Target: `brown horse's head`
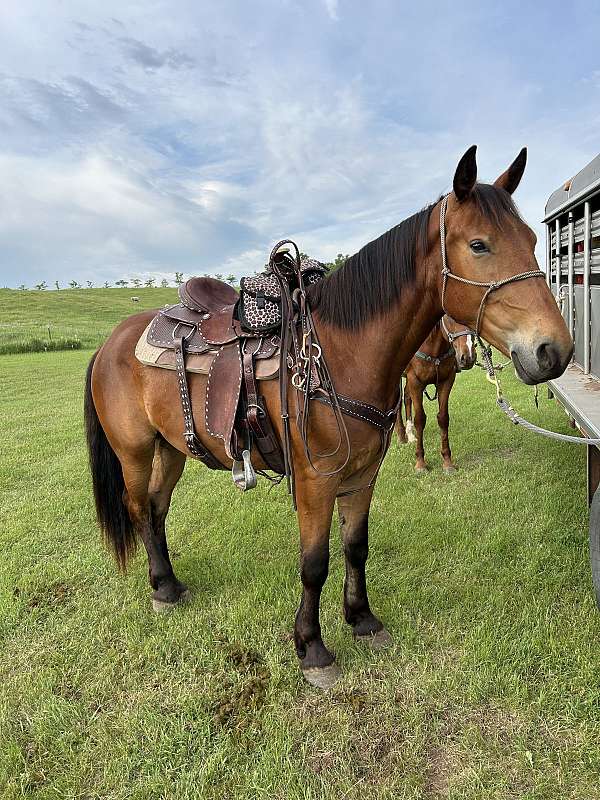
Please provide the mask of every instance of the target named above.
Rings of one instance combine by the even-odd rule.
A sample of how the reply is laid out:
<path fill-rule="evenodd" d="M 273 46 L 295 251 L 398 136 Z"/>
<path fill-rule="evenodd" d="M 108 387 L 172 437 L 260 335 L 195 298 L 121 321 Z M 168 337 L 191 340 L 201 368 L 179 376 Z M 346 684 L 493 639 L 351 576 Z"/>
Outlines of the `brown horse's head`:
<path fill-rule="evenodd" d="M 477 169 L 474 145 L 461 158 L 454 177 L 453 190 L 448 199 L 446 222 L 446 247 L 448 268 L 453 275 L 482 283 L 499 282 L 525 272 L 539 270 L 534 251 L 537 237 L 519 215 L 511 196 L 520 182 L 526 163 L 526 148 L 522 150 L 507 170 L 491 185 L 477 183 Z M 573 344 L 567 328 L 548 286 L 542 277 L 534 277 L 509 283 L 491 291 L 487 298 L 480 321 L 480 335 L 513 360 L 517 374 L 526 384 L 534 384 L 559 376 L 565 369 L 571 357 Z M 444 307 L 455 319 L 475 329 L 485 288 L 466 284 L 450 278 L 447 282 Z"/>
<path fill-rule="evenodd" d="M 476 348 L 476 340 L 474 331 L 457 322 L 450 316 L 444 315 L 442 322 L 442 329 L 445 336 L 454 349 L 458 372 L 459 371 L 471 369 L 474 365 L 477 357 Z"/>

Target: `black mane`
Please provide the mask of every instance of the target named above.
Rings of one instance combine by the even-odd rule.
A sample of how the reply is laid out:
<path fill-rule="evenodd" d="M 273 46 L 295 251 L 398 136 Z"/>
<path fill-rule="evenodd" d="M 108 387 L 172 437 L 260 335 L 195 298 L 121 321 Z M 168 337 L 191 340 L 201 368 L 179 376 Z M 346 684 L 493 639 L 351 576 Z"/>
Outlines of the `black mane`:
<path fill-rule="evenodd" d="M 358 329 L 375 317 L 389 310 L 399 300 L 403 287 L 414 283 L 417 257 L 428 253 L 428 226 L 432 210 L 439 201 L 435 201 L 363 247 L 337 270 L 309 289 L 310 304 L 324 322 L 346 329 Z M 500 229 L 508 217 L 521 218 L 510 194 L 491 185 L 477 183 L 471 195 L 480 213 Z"/>

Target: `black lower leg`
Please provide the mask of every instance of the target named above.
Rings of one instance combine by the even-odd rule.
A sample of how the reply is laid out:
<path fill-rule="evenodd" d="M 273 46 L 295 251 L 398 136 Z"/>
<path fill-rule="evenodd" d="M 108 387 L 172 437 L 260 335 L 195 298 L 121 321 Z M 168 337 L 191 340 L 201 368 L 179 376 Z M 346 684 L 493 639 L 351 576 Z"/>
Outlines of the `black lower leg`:
<path fill-rule="evenodd" d="M 353 628 L 354 634 L 358 636 L 370 635 L 382 630 L 383 626 L 380 620 L 371 612 L 368 599 L 365 572 L 368 555 L 368 514 L 364 513 L 352 526 L 341 514 L 340 519 L 344 547 L 346 571 L 344 585 L 344 613 L 345 619 Z"/>
<path fill-rule="evenodd" d="M 166 603 L 176 603 L 188 588 L 176 578 L 173 570 L 169 555 L 165 528 L 166 514 L 153 509 L 151 516 L 151 526 L 147 535 L 144 539 L 149 558 L 149 580 L 153 590 L 153 599 Z"/>
<path fill-rule="evenodd" d="M 329 552 L 328 542 L 303 553 L 301 559 L 301 578 L 303 586 L 303 591 L 300 605 L 296 616 L 294 632 L 295 645 L 297 654 L 301 661 L 303 669 L 327 666 L 334 662 L 334 657 L 327 649 L 322 640 L 319 618 L 320 595 L 328 574 Z"/>

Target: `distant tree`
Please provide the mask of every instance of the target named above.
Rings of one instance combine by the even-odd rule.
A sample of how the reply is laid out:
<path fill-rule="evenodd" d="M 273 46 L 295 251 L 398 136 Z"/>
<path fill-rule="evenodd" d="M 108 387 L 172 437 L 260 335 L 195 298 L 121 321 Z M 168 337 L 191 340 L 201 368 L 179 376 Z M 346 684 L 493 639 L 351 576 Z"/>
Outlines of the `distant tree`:
<path fill-rule="evenodd" d="M 219 280 L 223 280 L 223 275 L 220 273 L 216 273 L 215 276 L 216 279 Z"/>
<path fill-rule="evenodd" d="M 22 285 L 19 285 L 18 289 L 22 291 L 26 290 L 26 288 L 25 284 L 20 284 Z"/>
<path fill-rule="evenodd" d="M 80 284 L 75 280 L 73 280 L 69 282 L 69 287 L 73 289 L 76 289 L 81 288 Z"/>
<path fill-rule="evenodd" d="M 161 287 L 163 288 L 167 288 L 169 284 L 168 285 L 168 280 L 165 278 L 164 277 L 161 281 Z"/>
<path fill-rule="evenodd" d="M 87 288 L 93 288 L 93 284 L 92 281 L 88 280 L 86 281 L 87 285 Z"/>
<path fill-rule="evenodd" d="M 179 286 L 183 283 L 183 273 L 181 272 L 175 272 L 175 283 L 178 287 Z"/>
<path fill-rule="evenodd" d="M 330 262 L 325 265 L 327 267 L 331 270 L 334 271 L 338 269 L 344 264 L 349 257 L 349 255 L 347 254 L 338 253 L 334 261 Z"/>
<path fill-rule="evenodd" d="M 55 281 L 55 284 L 56 290 L 60 290 L 60 288 L 59 281 Z"/>
<path fill-rule="evenodd" d="M 148 288 L 154 288 L 155 280 L 154 278 L 148 278 L 145 282 L 144 286 L 145 285 Z"/>
<path fill-rule="evenodd" d="M 233 286 L 233 285 L 236 281 L 236 276 L 232 274 L 231 274 L 227 276 L 226 280 L 229 284 Z"/>
<path fill-rule="evenodd" d="M 140 279 L 136 278 L 131 281 L 132 282 L 134 287 L 137 288 L 141 287 L 142 286 L 142 282 Z"/>
<path fill-rule="evenodd" d="M 129 281 L 125 279 L 121 279 L 115 282 L 116 287 L 117 286 L 124 288 L 127 286 Z"/>
<path fill-rule="evenodd" d="M 43 281 L 40 283 L 35 285 L 35 289 L 39 291 L 45 290 L 47 287 L 47 285 L 45 281 Z"/>
<path fill-rule="evenodd" d="M 110 288 L 110 283 L 107 281 L 105 281 L 104 286 L 104 288 Z"/>

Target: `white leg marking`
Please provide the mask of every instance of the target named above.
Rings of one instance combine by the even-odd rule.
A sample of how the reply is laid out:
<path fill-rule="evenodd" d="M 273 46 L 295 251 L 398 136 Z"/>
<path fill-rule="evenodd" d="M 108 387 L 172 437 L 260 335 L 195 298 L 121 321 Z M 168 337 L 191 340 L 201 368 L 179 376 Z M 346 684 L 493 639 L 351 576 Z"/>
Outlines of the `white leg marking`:
<path fill-rule="evenodd" d="M 416 438 L 414 430 L 414 426 L 412 420 L 408 419 L 405 426 L 407 438 L 409 443 L 416 443 Z"/>

